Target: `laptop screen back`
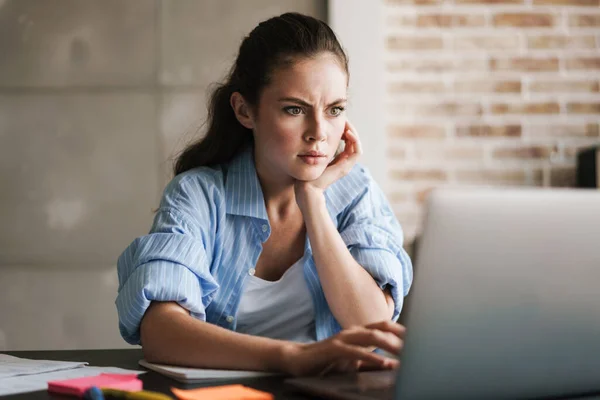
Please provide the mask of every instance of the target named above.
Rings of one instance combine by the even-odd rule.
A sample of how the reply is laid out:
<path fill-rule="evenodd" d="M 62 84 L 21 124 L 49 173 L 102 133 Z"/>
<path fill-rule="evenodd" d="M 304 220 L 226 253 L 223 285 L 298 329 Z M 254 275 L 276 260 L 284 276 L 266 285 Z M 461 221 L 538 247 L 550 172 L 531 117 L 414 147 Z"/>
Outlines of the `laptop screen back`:
<path fill-rule="evenodd" d="M 420 242 L 412 292 L 404 310 L 407 332 L 396 389 L 396 399 L 458 398 L 463 399 L 495 398 L 500 399 L 529 398 L 600 391 L 600 193 L 595 191 L 520 189 L 446 190 L 435 191 L 430 195 L 424 233 Z"/>

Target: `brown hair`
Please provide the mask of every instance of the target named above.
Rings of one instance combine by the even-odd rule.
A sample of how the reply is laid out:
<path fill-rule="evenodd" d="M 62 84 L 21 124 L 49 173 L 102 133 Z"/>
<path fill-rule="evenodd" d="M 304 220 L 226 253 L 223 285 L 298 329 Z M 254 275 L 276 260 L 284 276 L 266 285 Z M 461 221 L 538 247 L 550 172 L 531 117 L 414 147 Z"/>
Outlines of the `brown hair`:
<path fill-rule="evenodd" d="M 276 68 L 291 64 L 297 59 L 314 57 L 320 53 L 327 52 L 334 54 L 348 76 L 348 58 L 331 28 L 324 22 L 312 17 L 296 13 L 286 13 L 262 22 L 242 41 L 237 57 L 224 83 L 218 84 L 211 94 L 208 107 L 207 128 L 205 136 L 185 149 L 179 156 L 174 166 L 174 174 L 177 175 L 196 167 L 214 165 L 228 162 L 239 152 L 253 141 L 252 131 L 239 123 L 230 104 L 230 97 L 235 92 L 239 92 L 250 106 L 257 107 L 262 89 L 269 84 L 273 72 Z"/>

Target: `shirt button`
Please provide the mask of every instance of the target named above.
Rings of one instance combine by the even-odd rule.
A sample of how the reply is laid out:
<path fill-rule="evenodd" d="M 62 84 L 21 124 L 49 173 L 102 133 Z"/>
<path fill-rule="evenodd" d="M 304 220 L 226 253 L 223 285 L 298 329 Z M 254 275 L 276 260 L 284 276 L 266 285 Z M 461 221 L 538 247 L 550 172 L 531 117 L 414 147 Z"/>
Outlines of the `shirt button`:
<path fill-rule="evenodd" d="M 269 227 L 265 224 L 266 225 L 262 225 L 262 230 L 263 232 L 267 232 L 268 228 Z"/>
<path fill-rule="evenodd" d="M 234 321 L 234 317 L 232 316 L 228 316 L 227 315 L 226 320 L 228 323 L 232 323 Z"/>
<path fill-rule="evenodd" d="M 255 274 L 255 270 L 254 268 L 250 268 L 248 272 L 250 274 L 248 275 L 254 276 Z"/>

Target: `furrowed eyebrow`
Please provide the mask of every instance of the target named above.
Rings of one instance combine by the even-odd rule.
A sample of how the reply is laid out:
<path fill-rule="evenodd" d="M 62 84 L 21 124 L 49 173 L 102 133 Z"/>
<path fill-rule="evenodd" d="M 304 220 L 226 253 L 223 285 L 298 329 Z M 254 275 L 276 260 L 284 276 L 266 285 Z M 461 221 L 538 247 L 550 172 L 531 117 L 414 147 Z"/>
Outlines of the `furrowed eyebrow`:
<path fill-rule="evenodd" d="M 301 105 L 307 107 L 313 107 L 309 103 L 299 98 L 293 97 L 284 97 L 286 98 L 281 98 L 277 101 L 282 102 L 293 102 Z M 328 108 L 335 105 L 348 101 L 347 100 L 346 98 L 339 98 L 333 102 L 326 106 L 328 107 Z"/>

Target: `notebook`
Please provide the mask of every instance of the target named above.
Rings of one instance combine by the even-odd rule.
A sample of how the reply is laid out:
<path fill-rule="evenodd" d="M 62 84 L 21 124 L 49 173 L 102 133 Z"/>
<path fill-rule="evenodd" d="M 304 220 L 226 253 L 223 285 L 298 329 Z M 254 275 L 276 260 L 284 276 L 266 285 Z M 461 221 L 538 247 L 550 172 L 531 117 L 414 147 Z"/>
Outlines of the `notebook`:
<path fill-rule="evenodd" d="M 142 358 L 138 363 L 144 367 L 181 382 L 188 383 L 212 381 L 238 379 L 265 377 L 279 375 L 278 373 L 253 371 L 235 370 L 211 369 L 193 368 L 151 363 Z"/>

